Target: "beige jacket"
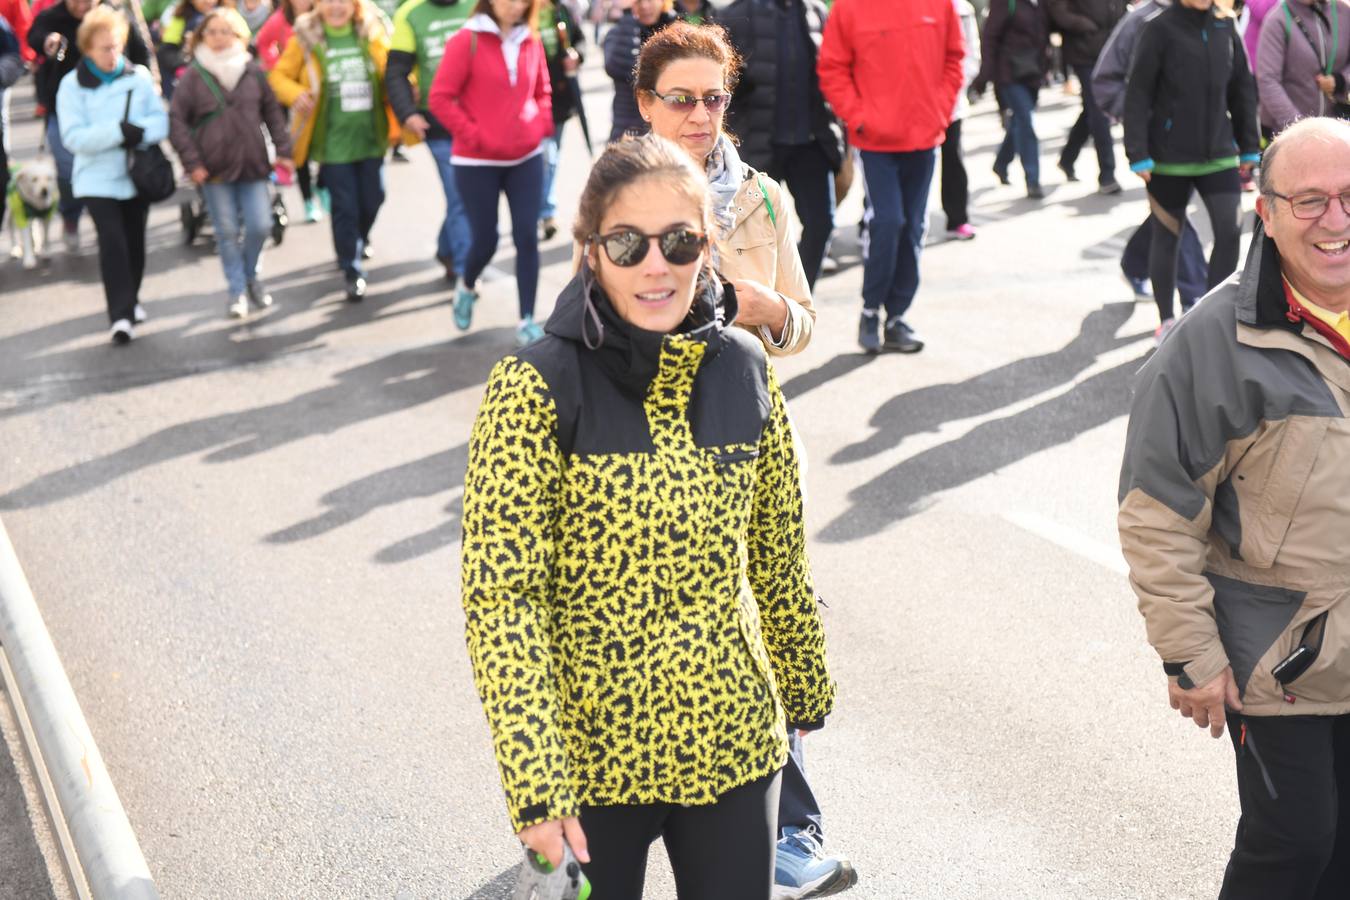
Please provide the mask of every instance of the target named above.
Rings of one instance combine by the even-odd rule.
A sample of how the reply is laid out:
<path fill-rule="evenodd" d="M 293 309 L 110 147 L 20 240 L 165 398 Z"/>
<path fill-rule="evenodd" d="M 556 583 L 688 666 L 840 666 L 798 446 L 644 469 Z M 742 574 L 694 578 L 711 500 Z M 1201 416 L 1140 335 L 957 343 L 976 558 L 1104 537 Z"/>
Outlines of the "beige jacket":
<path fill-rule="evenodd" d="M 718 272 L 725 280 L 744 279 L 756 281 L 779 293 L 788 305 L 788 321 L 780 342 L 775 345 L 766 329 L 744 325 L 740 326 L 759 337 L 769 355 L 782 356 L 796 354 L 805 349 L 812 336 L 816 314 L 796 244 L 800 230 L 790 198 L 773 179 L 746 166 L 748 174 L 734 201 L 735 223 L 729 235 L 715 244 L 719 260 Z M 574 243 L 573 272 L 579 271 L 582 259 L 582 244 Z M 767 205 L 760 184 L 769 193 Z M 771 203 L 774 215 L 768 214 Z"/>
<path fill-rule="evenodd" d="M 1286 296 L 1274 242 L 1258 235 L 1242 278 L 1221 286 L 1183 319 L 1141 371 L 1131 414 L 1119 492 L 1119 535 L 1149 637 L 1169 673 L 1185 686 L 1206 684 L 1231 665 L 1249 716 L 1350 713 L 1350 450 L 1350 344 L 1314 326 Z M 1302 644 L 1310 647 L 1312 663 L 1299 676 L 1277 680 L 1272 670 Z"/>

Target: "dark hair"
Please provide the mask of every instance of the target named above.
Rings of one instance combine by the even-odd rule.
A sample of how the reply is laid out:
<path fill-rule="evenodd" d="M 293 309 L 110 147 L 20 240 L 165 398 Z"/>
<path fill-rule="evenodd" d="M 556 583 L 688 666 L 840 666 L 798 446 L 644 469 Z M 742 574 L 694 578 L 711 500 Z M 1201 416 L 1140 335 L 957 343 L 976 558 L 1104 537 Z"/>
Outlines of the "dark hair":
<path fill-rule="evenodd" d="M 277 8 L 281 10 L 284 18 L 289 25 L 294 26 L 296 14 L 292 0 L 278 0 Z"/>
<path fill-rule="evenodd" d="M 195 12 L 195 8 L 192 4 L 192 0 L 180 0 L 174 10 L 173 17 L 180 18 L 186 20 Z M 216 7 L 224 6 L 230 8 L 235 8 L 236 5 L 235 0 L 216 0 Z M 184 35 L 185 42 L 188 35 Z"/>
<path fill-rule="evenodd" d="M 523 20 L 525 24 L 535 36 L 539 36 L 538 19 L 540 0 L 530 0 L 529 6 Z M 478 0 L 472 13 L 477 14 L 485 14 L 495 19 L 492 9 L 491 0 Z"/>
<path fill-rule="evenodd" d="M 664 69 L 672 63 L 683 59 L 696 58 L 708 59 L 722 66 L 726 90 L 734 91 L 742 69 L 742 59 L 730 42 L 723 27 L 715 24 L 693 25 L 681 20 L 674 22 L 657 32 L 643 44 L 634 71 L 634 96 L 642 92 L 653 93 Z"/>

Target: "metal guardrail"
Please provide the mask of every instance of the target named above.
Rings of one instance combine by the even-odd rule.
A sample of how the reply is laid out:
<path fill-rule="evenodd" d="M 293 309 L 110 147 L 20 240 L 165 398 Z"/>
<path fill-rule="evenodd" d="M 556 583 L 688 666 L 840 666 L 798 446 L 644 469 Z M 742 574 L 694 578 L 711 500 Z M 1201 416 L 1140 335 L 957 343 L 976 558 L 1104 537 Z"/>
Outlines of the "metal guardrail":
<path fill-rule="evenodd" d="M 158 900 L 159 896 L 138 843 L 59 658 L 5 529 L 0 521 L 0 667 L 57 837 L 73 891 L 80 897 L 95 900 Z"/>

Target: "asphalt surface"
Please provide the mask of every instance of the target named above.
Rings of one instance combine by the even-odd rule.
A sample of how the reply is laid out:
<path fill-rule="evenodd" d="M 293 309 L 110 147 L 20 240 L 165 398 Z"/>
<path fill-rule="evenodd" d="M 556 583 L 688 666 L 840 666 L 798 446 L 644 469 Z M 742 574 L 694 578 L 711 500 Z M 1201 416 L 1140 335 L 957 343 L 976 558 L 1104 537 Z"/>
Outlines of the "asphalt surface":
<path fill-rule="evenodd" d="M 207 244 L 184 249 L 174 207 L 153 211 L 145 299 L 151 318 L 130 348 L 110 347 L 90 224 L 80 257 L 57 256 L 33 274 L 0 264 L 0 510 L 164 897 L 506 898 L 517 857 L 464 647 L 457 564 L 466 440 L 489 366 L 512 347 L 514 284 L 505 276 L 487 284 L 472 332 L 457 334 L 432 248 L 443 205 L 432 161 L 417 147 L 409 164 L 387 166 L 389 198 L 375 230 L 370 297 L 361 306 L 343 303 L 326 225 L 294 225 L 265 262 L 277 308 L 243 324 L 226 320 L 222 273 Z M 866 358 L 855 351 L 861 270 L 856 250 L 857 192 L 842 206 L 837 247 L 843 269 L 818 285 L 819 325 L 807 352 L 776 364 L 809 453 L 809 533 L 840 702 L 826 729 L 808 739 L 809 768 L 826 814 L 827 844 L 851 856 L 861 876 L 855 898 L 1205 898 L 1215 896 L 1237 817 L 1230 748 L 1175 717 L 1124 576 L 1114 531 L 1115 491 L 1131 375 L 1152 347 L 1153 305 L 1135 303 L 1115 264 L 1124 240 L 1147 212 L 1141 184 L 1120 164 L 1123 197 L 1096 196 L 1091 150 L 1078 162 L 1085 182 L 1064 185 L 1053 161 L 1078 105 L 1055 88 L 1042 93 L 1043 179 L 1053 193 L 1041 204 L 994 180 L 989 167 L 1002 130 L 988 100 L 966 126 L 977 241 L 944 243 L 938 212 L 911 321 L 929 344 L 921 355 Z M 564 141 L 561 216 L 568 219 L 586 174 L 586 155 L 574 125 Z M 568 279 L 569 244 L 561 236 L 544 247 L 541 311 Z M 606 132 L 609 91 L 592 62 L 585 75 L 594 133 Z M 38 131 L 16 102 L 15 157 L 32 155 Z M 647 896 L 674 897 L 657 847 Z M 494 265 L 509 274 L 513 253 L 506 238 Z"/>

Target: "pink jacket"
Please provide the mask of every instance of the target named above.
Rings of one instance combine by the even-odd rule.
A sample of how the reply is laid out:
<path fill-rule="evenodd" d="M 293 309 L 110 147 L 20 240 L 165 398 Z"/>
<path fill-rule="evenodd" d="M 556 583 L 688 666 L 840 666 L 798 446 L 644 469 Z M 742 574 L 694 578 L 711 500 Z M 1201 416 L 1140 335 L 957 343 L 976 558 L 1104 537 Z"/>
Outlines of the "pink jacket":
<path fill-rule="evenodd" d="M 1253 72 L 1257 71 L 1257 63 L 1259 39 L 1263 20 L 1272 9 L 1280 4 L 1280 0 L 1247 0 L 1246 6 L 1248 17 L 1246 29 L 1243 35 L 1243 40 L 1247 51 L 1248 61 Z"/>
<path fill-rule="evenodd" d="M 256 34 L 256 44 L 260 65 L 264 71 L 270 71 L 276 63 L 293 33 L 293 26 L 286 18 L 283 11 L 278 8 L 266 21 Z"/>
<path fill-rule="evenodd" d="M 531 155 L 554 129 L 551 105 L 551 85 L 543 46 L 538 36 L 529 35 L 520 46 L 515 83 L 511 84 L 503 51 L 503 41 L 495 32 L 475 30 L 471 22 L 451 37 L 429 93 L 429 112 L 452 133 L 454 157 L 493 162 L 510 162 Z"/>

